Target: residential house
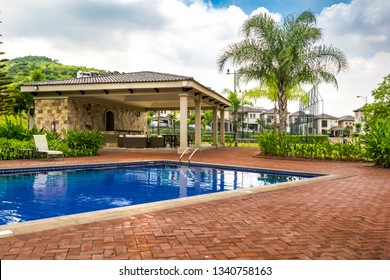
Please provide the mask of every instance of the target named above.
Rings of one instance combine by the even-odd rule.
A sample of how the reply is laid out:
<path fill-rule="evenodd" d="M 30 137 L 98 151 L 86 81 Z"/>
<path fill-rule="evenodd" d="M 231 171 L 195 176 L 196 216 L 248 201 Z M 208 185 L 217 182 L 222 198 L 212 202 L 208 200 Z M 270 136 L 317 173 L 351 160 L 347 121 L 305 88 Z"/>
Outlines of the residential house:
<path fill-rule="evenodd" d="M 361 125 L 361 130 L 362 132 L 366 124 L 366 120 L 364 114 L 364 107 L 362 107 L 355 110 L 353 110 L 354 114 L 354 120 L 355 124 L 358 123 L 362 124 Z"/>
<path fill-rule="evenodd" d="M 294 135 L 298 135 L 299 133 L 300 116 L 300 112 L 298 111 L 295 112 L 290 114 L 288 114 L 287 131 Z"/>
<path fill-rule="evenodd" d="M 261 116 L 264 111 L 266 110 L 261 107 L 249 106 L 244 106 L 239 108 L 238 113 L 239 118 L 241 119 L 243 118 L 242 128 L 238 129 L 240 130 L 244 129 L 244 130 L 257 132 L 261 131 L 262 127 Z"/>
<path fill-rule="evenodd" d="M 264 112 L 261 113 L 261 117 L 260 117 L 263 128 L 267 128 L 272 127 L 275 125 L 275 108 L 264 111 Z M 279 122 L 279 116 L 280 115 L 276 114 L 276 124 L 280 123 Z"/>
<path fill-rule="evenodd" d="M 344 130 L 342 131 L 348 131 L 347 134 L 351 134 L 353 132 L 354 128 L 355 121 L 355 117 L 348 115 L 344 116 L 343 116 L 338 119 L 338 126 Z"/>
<path fill-rule="evenodd" d="M 338 118 L 334 116 L 323 113 L 317 116 L 314 121 L 317 128 L 317 133 L 320 134 L 327 134 L 331 133 L 332 136 L 337 136 L 339 132 L 338 125 Z"/>

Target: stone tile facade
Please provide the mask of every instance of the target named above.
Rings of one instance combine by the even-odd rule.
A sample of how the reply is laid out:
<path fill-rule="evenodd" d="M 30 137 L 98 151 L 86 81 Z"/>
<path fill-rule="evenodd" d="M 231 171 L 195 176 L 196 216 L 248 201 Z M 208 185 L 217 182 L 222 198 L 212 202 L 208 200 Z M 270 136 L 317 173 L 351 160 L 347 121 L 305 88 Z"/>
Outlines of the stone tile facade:
<path fill-rule="evenodd" d="M 63 98 L 51 99 L 35 99 L 35 107 L 34 124 L 38 130 L 39 129 L 51 130 L 53 122 L 55 122 L 55 130 L 60 133 L 69 129 L 80 130 L 87 128 L 94 130 L 106 131 L 107 129 L 106 113 L 110 111 L 114 116 L 114 130 L 129 130 L 146 131 L 146 112 L 139 112 L 130 110 L 125 108 L 121 108 L 110 105 L 100 104 L 67 97 Z"/>

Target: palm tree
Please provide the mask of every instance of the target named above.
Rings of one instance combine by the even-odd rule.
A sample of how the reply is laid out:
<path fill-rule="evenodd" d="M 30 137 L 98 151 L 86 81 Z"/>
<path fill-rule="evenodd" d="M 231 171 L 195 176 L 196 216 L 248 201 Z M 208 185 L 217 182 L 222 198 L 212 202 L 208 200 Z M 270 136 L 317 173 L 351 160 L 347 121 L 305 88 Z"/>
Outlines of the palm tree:
<path fill-rule="evenodd" d="M 211 123 L 213 119 L 213 111 L 209 110 L 207 111 L 206 111 L 201 114 L 201 118 L 202 132 L 206 130 L 207 125 L 211 125 Z M 195 124 L 195 114 L 189 114 L 188 117 L 187 124 Z"/>
<path fill-rule="evenodd" d="M 167 117 L 169 119 L 170 123 L 170 125 L 173 125 L 173 130 L 175 134 L 175 129 L 176 115 L 176 111 L 172 111 L 172 113 L 168 114 Z"/>
<path fill-rule="evenodd" d="M 152 124 L 153 118 L 156 113 L 156 111 L 147 111 L 147 123 L 148 127 Z M 152 125 L 152 134 L 154 131 L 154 129 Z"/>
<path fill-rule="evenodd" d="M 328 82 L 338 87 L 335 75 L 342 70 L 346 70 L 348 66 L 345 55 L 338 49 L 332 46 L 320 45 L 315 44 L 321 39 L 322 33 L 316 25 L 315 14 L 309 11 L 305 11 L 300 14 L 287 16 L 280 25 L 273 18 L 266 14 L 254 15 L 244 22 L 241 30 L 245 37 L 241 42 L 229 44 L 222 52 L 217 61 L 219 70 L 222 72 L 227 62 L 231 62 L 234 67 L 238 68 L 237 72 L 239 77 L 247 81 L 254 80 L 267 85 L 273 84 L 278 90 L 278 103 L 280 126 L 280 131 L 285 132 L 287 124 L 287 99 L 286 90 L 308 83 L 313 85 L 319 82 Z"/>
<path fill-rule="evenodd" d="M 205 131 L 207 126 L 211 126 L 211 125 L 213 121 L 213 111 L 209 110 L 205 112 L 204 112 L 201 117 L 201 121 L 203 129 L 204 129 Z M 219 124 L 215 124 L 213 125 L 217 125 Z"/>
<path fill-rule="evenodd" d="M 249 90 L 247 93 L 248 98 L 256 100 L 259 98 L 265 98 L 269 100 L 273 103 L 274 107 L 274 127 L 277 127 L 278 101 L 278 89 L 274 83 L 268 84 L 262 84 L 258 87 Z M 298 85 L 291 88 L 286 89 L 286 96 L 288 101 L 300 101 L 304 104 L 308 104 L 308 94 Z"/>
<path fill-rule="evenodd" d="M 230 113 L 232 114 L 233 118 L 233 140 L 235 144 L 236 148 L 238 145 L 237 138 L 238 118 L 238 110 L 240 107 L 241 102 L 236 92 L 235 91 L 231 91 L 227 89 L 224 89 L 224 93 L 228 95 L 228 99 L 231 103 L 232 104 L 230 107 Z"/>

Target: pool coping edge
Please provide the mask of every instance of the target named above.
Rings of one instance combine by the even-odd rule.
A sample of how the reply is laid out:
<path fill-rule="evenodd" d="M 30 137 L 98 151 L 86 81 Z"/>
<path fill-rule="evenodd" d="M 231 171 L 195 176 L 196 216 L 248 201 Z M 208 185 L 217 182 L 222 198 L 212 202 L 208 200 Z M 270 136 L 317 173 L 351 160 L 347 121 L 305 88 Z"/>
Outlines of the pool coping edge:
<path fill-rule="evenodd" d="M 220 200 L 243 196 L 254 195 L 259 193 L 285 189 L 289 188 L 309 185 L 326 181 L 341 179 L 350 176 L 329 174 L 298 181 L 286 182 L 270 185 L 266 187 L 259 186 L 248 189 L 243 189 L 226 192 L 221 192 L 181 198 L 172 199 L 164 201 L 154 202 L 137 205 L 114 208 L 64 216 L 50 218 L 13 224 L 0 225 L 0 238 L 53 230 L 66 227 L 72 227 L 85 224 L 96 223 L 103 221 L 111 220 L 164 210 Z"/>

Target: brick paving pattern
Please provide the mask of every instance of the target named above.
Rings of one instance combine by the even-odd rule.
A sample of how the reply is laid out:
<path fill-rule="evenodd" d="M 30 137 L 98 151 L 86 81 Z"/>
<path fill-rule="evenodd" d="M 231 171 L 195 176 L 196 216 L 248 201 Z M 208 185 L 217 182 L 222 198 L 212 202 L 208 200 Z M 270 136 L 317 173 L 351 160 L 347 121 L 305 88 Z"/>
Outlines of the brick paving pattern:
<path fill-rule="evenodd" d="M 257 148 L 238 148 L 233 147 L 202 151 L 202 162 L 326 173 L 344 175 L 331 181 L 318 182 L 296 187 L 180 207 L 116 219 L 22 235 L 0 238 L 0 259 L 67 259 L 71 260 L 130 259 L 140 260 L 163 259 L 197 260 L 212 259 L 246 260 L 255 259 L 324 259 L 328 260 L 339 259 L 390 259 L 390 170 L 375 168 L 369 163 L 354 163 L 323 161 L 266 159 L 252 156 L 257 152 Z M 129 151 L 104 151 L 100 156 L 80 159 L 66 158 L 64 163 L 59 160 L 49 162 L 25 160 L 0 162 L 0 168 L 88 163 L 131 161 L 155 159 L 178 159 L 178 155 L 173 153 L 136 153 Z"/>

